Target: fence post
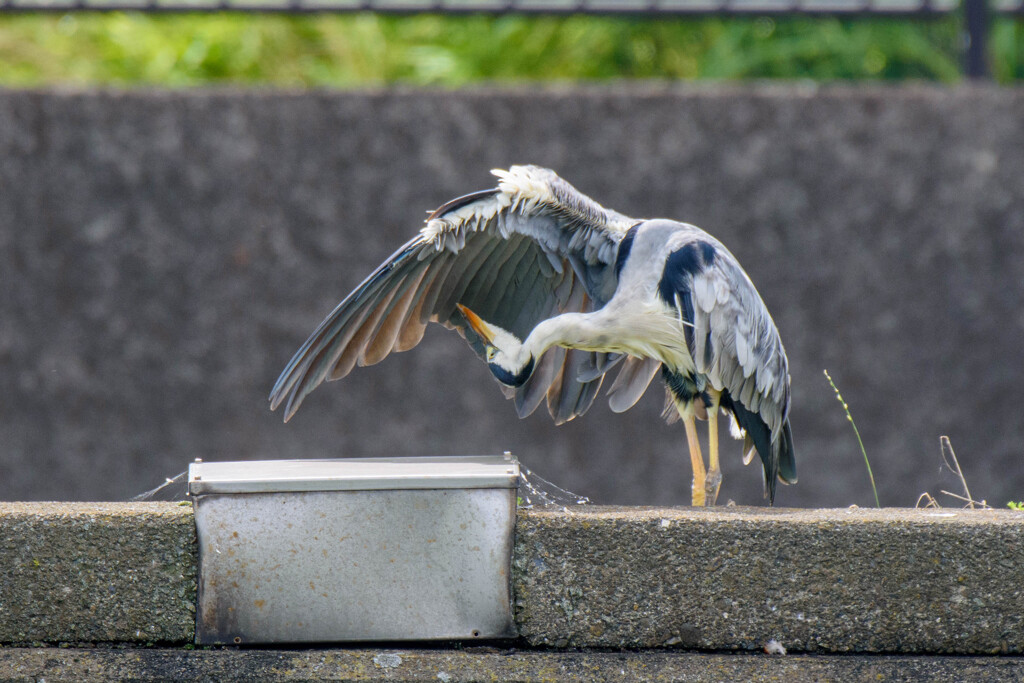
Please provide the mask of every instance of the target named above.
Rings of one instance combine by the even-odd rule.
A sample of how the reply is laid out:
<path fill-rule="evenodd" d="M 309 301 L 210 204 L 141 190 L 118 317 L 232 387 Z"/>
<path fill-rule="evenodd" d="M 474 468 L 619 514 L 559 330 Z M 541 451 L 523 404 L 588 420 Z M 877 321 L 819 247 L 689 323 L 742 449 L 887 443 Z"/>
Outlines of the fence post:
<path fill-rule="evenodd" d="M 976 80 L 989 79 L 991 76 L 987 56 L 987 43 L 989 24 L 989 15 L 988 0 L 963 0 L 964 19 L 966 31 L 965 39 L 966 43 L 965 70 L 966 75 L 969 79 Z"/>

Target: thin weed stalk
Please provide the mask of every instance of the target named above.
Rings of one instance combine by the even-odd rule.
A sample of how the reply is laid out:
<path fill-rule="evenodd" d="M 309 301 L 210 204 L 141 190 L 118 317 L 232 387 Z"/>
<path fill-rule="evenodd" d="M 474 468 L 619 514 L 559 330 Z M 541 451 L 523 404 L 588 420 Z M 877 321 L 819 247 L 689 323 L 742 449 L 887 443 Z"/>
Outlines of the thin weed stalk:
<path fill-rule="evenodd" d="M 854 431 L 862 454 L 865 462 L 877 508 L 881 507 L 874 478 L 868 457 L 859 432 L 850 412 L 847 404 L 842 397 L 837 387 L 826 369 L 825 368 L 824 374 L 835 393 L 837 399 L 840 403 Z"/>

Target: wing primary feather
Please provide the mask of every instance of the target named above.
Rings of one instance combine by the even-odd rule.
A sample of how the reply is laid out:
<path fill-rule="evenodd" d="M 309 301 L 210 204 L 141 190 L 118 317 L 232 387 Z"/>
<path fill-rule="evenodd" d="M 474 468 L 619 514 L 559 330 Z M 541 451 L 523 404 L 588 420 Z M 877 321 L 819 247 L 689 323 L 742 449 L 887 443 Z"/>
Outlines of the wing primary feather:
<path fill-rule="evenodd" d="M 493 248 L 483 250 L 478 258 L 479 265 L 474 269 L 469 269 L 460 276 L 459 283 L 451 292 L 448 300 L 439 303 L 438 316 L 447 316 L 450 321 L 452 315 L 456 314 L 456 303 L 478 301 L 480 297 L 485 297 L 487 293 L 482 288 L 482 281 L 488 278 L 495 271 L 499 269 L 509 247 L 508 242 L 504 241 L 495 244 Z M 462 316 L 458 313 L 458 320 L 462 322 Z"/>
<path fill-rule="evenodd" d="M 547 402 L 549 413 L 554 420 L 556 424 L 562 424 L 576 416 L 571 412 L 577 401 L 580 384 L 575 378 L 581 369 L 576 365 L 580 353 L 574 349 L 566 353 L 566 358 L 547 394 Z M 568 298 L 565 303 L 559 310 L 578 311 L 582 309 L 586 300 L 584 288 L 578 279 L 573 282 Z"/>
<path fill-rule="evenodd" d="M 474 302 L 473 310 L 485 320 L 493 321 L 500 326 L 507 329 L 511 328 L 508 310 L 517 311 L 523 306 L 502 307 L 500 303 L 509 291 L 519 294 L 518 270 L 520 265 L 530 251 L 531 243 L 527 238 L 518 237 L 514 242 L 510 241 L 510 249 L 490 278 L 479 285 L 479 293 Z"/>
<path fill-rule="evenodd" d="M 421 280 L 421 276 L 429 268 L 429 262 L 414 261 L 406 265 L 401 273 L 396 273 L 388 283 L 387 287 L 380 290 L 381 298 L 386 294 L 390 296 L 389 302 L 385 303 L 381 318 L 378 322 L 377 328 L 371 331 L 370 341 L 375 338 L 379 330 L 396 306 L 400 305 L 406 294 L 413 285 Z"/>
<path fill-rule="evenodd" d="M 418 237 L 407 243 L 372 273 L 327 316 L 293 356 L 279 377 L 270 395 L 271 407 L 275 409 L 287 397 L 286 421 L 294 413 L 306 395 L 322 382 L 331 364 L 330 359 L 334 351 L 347 342 L 353 329 L 361 324 L 367 310 L 379 304 L 379 296 L 400 277 L 404 276 L 406 268 L 422 244 L 422 239 Z"/>
<path fill-rule="evenodd" d="M 445 283 L 456 263 L 457 259 L 454 255 L 446 254 L 442 257 L 447 260 L 438 268 L 438 274 L 432 281 L 430 287 L 426 291 L 422 300 L 418 307 L 420 312 L 418 319 L 422 324 L 434 319 L 434 311 L 438 299 L 443 292 Z"/>
<path fill-rule="evenodd" d="M 623 365 L 608 391 L 610 409 L 616 413 L 622 413 L 635 405 L 643 395 L 661 366 L 660 361 L 652 358 L 645 358 L 629 357 Z"/>
<path fill-rule="evenodd" d="M 626 354 L 618 353 L 595 353 L 590 366 L 582 368 L 577 380 L 581 382 L 589 382 L 599 377 L 603 376 L 609 371 L 628 357 Z"/>
<path fill-rule="evenodd" d="M 553 304 L 557 300 L 558 282 L 563 276 L 557 273 L 546 276 L 536 263 L 545 260 L 535 245 L 528 243 L 528 247 L 509 276 L 510 281 L 517 284 L 506 288 L 495 303 L 495 310 L 503 312 L 502 316 L 507 324 L 502 325 L 518 337 L 525 338 L 533 328 L 553 310 Z"/>
<path fill-rule="evenodd" d="M 403 274 L 396 273 L 390 280 L 386 289 L 380 291 L 380 299 L 373 307 L 365 306 L 369 311 L 364 322 L 358 325 L 358 331 L 347 343 L 345 351 L 351 350 L 351 344 L 356 343 L 359 348 L 356 362 L 361 366 L 375 364 L 390 352 L 390 346 L 382 350 L 383 356 L 371 362 L 366 360 L 367 350 L 380 334 L 381 329 L 386 323 L 397 306 L 407 307 L 409 302 L 401 303 L 409 292 L 415 293 L 415 285 L 421 281 L 423 273 L 427 270 L 429 263 L 417 260 L 406 265 L 408 272 Z M 336 375 L 338 370 L 336 366 L 329 376 L 331 380 L 339 379 L 348 374 Z"/>
<path fill-rule="evenodd" d="M 503 242 L 480 239 L 473 242 L 482 242 L 481 248 L 474 253 L 471 259 L 468 253 L 470 246 L 466 248 L 449 275 L 443 292 L 437 303 L 433 312 L 442 321 L 448 321 L 455 310 L 455 304 L 461 300 L 465 291 L 479 271 L 487 264 L 488 260 Z"/>
<path fill-rule="evenodd" d="M 481 271 L 477 278 L 477 286 L 482 290 L 489 290 L 496 284 L 505 284 L 508 269 L 514 265 L 521 251 L 525 249 L 529 241 L 521 235 L 514 235 L 507 238 L 495 252 L 493 257 L 495 266 L 486 272 Z M 486 320 L 491 319 L 486 316 L 481 316 Z M 481 312 L 474 310 L 479 314 Z"/>
<path fill-rule="evenodd" d="M 369 312 L 369 308 L 357 308 L 337 327 L 326 332 L 317 339 L 317 344 L 306 351 L 301 363 L 293 368 L 292 375 L 287 384 L 283 386 L 281 392 L 276 394 L 271 404 L 273 408 L 287 395 L 284 421 L 288 421 L 301 404 L 305 397 L 325 379 L 334 363 L 335 351 L 339 349 L 343 350 L 351 338 L 357 331 Z"/>
<path fill-rule="evenodd" d="M 795 454 L 793 443 L 793 438 L 789 420 L 784 423 L 778 446 L 779 452 L 779 477 L 781 481 L 790 484 L 795 484 L 798 480 L 796 471 Z"/>
<path fill-rule="evenodd" d="M 328 380 L 335 381 L 348 375 L 362 354 L 369 339 L 375 330 L 387 307 L 394 296 L 395 291 L 391 290 L 385 294 L 380 303 L 370 311 L 356 332 L 345 346 L 329 373 Z"/>
<path fill-rule="evenodd" d="M 523 237 L 516 235 L 496 246 L 456 301 L 469 307 L 483 319 L 507 329 L 508 324 L 505 318 L 508 314 L 496 307 L 496 301 L 501 299 L 506 290 L 513 285 L 506 281 L 508 263 L 515 259 L 516 253 L 522 245 Z"/>
<path fill-rule="evenodd" d="M 553 415 L 556 424 L 563 424 L 573 419 L 580 414 L 576 410 L 584 393 L 586 393 L 587 384 L 579 382 L 576 378 L 581 371 L 581 367 L 589 363 L 590 352 L 577 349 L 568 349 L 561 373 L 561 381 L 555 403 L 555 411 Z"/>
<path fill-rule="evenodd" d="M 779 471 L 779 455 L 772 447 L 771 431 L 768 426 L 759 415 L 748 410 L 727 391 L 723 391 L 721 405 L 727 412 L 731 412 L 746 435 L 753 443 L 756 450 L 762 461 L 766 497 L 773 503 Z"/>
<path fill-rule="evenodd" d="M 533 413 L 544 399 L 555 377 L 556 370 L 560 366 L 564 349 L 557 347 L 545 353 L 540 360 L 530 380 L 515 392 L 515 406 L 519 417 L 524 418 Z"/>
<path fill-rule="evenodd" d="M 403 352 L 414 348 L 421 340 L 424 335 L 426 327 L 426 320 L 421 312 L 428 294 L 436 281 L 442 268 L 438 267 L 428 270 L 418 288 L 417 297 L 410 304 L 409 309 L 401 326 L 394 348 L 396 352 Z"/>
<path fill-rule="evenodd" d="M 426 274 L 426 268 L 420 272 L 409 275 L 401 287 L 405 290 L 397 290 L 396 297 L 392 302 L 386 315 L 378 327 L 373 337 L 367 345 L 360 359 L 360 363 L 364 365 L 372 365 L 380 362 L 393 350 L 412 303 L 421 294 L 419 288 Z"/>
<path fill-rule="evenodd" d="M 495 245 L 486 239 L 472 239 L 459 254 L 450 256 L 451 265 L 443 279 L 438 282 L 439 289 L 433 305 L 429 311 L 432 320 L 440 319 L 441 315 L 435 318 L 450 297 L 452 290 L 456 288 L 461 277 L 468 269 L 475 266 L 475 260 L 489 245 L 492 249 Z M 449 313 L 442 317 L 447 320 Z"/>
<path fill-rule="evenodd" d="M 552 310 L 552 303 L 553 297 L 557 297 L 558 284 L 565 275 L 556 273 L 552 279 L 545 278 L 539 268 L 530 268 L 528 259 L 526 265 L 525 278 L 520 284 L 518 293 L 510 290 L 505 293 L 498 304 L 501 309 L 507 307 L 514 299 L 522 302 L 521 310 L 511 323 L 508 329 L 518 336 L 524 338 L 540 320 L 544 319 L 546 313 Z M 533 255 L 534 259 L 544 258 L 534 251 Z"/>

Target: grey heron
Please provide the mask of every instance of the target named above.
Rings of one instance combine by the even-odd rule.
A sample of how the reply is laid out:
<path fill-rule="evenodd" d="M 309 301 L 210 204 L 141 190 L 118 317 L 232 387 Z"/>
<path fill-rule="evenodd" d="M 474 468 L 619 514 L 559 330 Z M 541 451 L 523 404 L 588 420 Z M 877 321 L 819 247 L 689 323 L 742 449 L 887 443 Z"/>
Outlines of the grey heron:
<path fill-rule="evenodd" d="M 693 473 L 692 505 L 714 505 L 721 485 L 717 420 L 720 411 L 730 416 L 733 436 L 744 440 L 742 458 L 748 464 L 758 453 L 763 467 L 765 494 L 773 504 L 777 481 L 796 483 L 793 443 L 789 419 L 790 379 L 786 355 L 774 322 L 750 279 L 732 254 L 715 238 L 695 226 L 670 220 L 636 220 L 601 206 L 546 168 L 513 165 L 508 171 L 496 170 L 498 187 L 453 199 L 430 214 L 420 232 L 385 261 L 329 314 L 287 364 L 269 395 L 272 410 L 284 403 L 284 420 L 290 419 L 308 394 L 323 381 L 344 378 L 355 366 L 378 363 L 393 351 L 405 351 L 419 344 L 429 321 L 457 329 L 488 366 L 523 418 L 545 401 L 552 418 L 559 424 L 584 414 L 592 404 L 607 372 L 619 367 L 608 393 L 611 410 L 623 413 L 639 400 L 659 370 L 667 390 L 666 417 L 684 422 Z M 709 460 L 705 467 L 695 419 L 707 419 Z"/>

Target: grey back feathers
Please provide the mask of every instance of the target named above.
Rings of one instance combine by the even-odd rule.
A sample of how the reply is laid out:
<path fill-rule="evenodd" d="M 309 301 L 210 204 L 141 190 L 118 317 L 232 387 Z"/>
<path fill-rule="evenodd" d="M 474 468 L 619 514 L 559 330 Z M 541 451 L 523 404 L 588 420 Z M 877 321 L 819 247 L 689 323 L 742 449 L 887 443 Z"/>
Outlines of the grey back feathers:
<path fill-rule="evenodd" d="M 776 438 L 788 416 L 790 384 L 787 358 L 775 325 L 766 307 L 748 276 L 728 249 L 706 232 L 688 224 L 674 224 L 672 238 L 663 241 L 665 263 L 659 293 L 666 302 L 678 308 L 685 322 L 685 335 L 696 372 L 704 375 L 714 388 L 726 390 L 750 411 L 759 412 Z"/>
<path fill-rule="evenodd" d="M 731 252 L 713 237 L 692 225 L 658 220 L 659 226 L 643 224 L 638 241 L 650 242 L 664 260 L 658 294 L 665 303 L 675 308 L 682 325 L 697 384 L 704 383 L 723 393 L 722 406 L 731 414 L 761 457 L 764 468 L 766 494 L 773 500 L 776 478 L 790 484 L 797 481 L 791 431 L 789 426 L 790 380 L 787 358 L 775 324 L 754 285 Z M 659 230 L 670 234 L 648 235 Z"/>

